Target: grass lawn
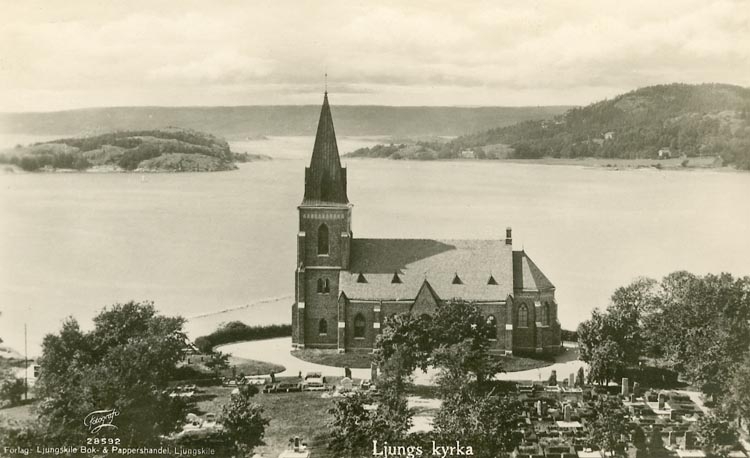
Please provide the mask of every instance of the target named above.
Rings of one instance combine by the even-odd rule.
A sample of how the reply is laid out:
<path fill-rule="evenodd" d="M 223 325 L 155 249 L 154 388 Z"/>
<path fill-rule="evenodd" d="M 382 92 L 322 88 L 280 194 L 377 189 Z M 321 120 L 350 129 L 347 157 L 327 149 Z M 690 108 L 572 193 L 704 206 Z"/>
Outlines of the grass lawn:
<path fill-rule="evenodd" d="M 520 356 L 501 356 L 500 359 L 502 361 L 505 372 L 515 372 L 545 367 L 553 364 L 554 360 L 550 359 L 532 358 Z"/>
<path fill-rule="evenodd" d="M 235 357 L 231 356 L 229 359 L 230 368 L 222 371 L 222 375 L 227 376 L 232 376 L 232 367 L 235 367 L 235 374 L 256 375 L 267 375 L 272 372 L 277 373 L 284 371 L 285 367 L 280 365 L 267 362 L 253 360 Z"/>
<path fill-rule="evenodd" d="M 260 393 L 253 397 L 253 401 L 261 405 L 264 409 L 264 416 L 270 419 L 270 424 L 266 427 L 265 438 L 266 445 L 255 449 L 254 453 L 259 453 L 266 457 L 276 457 L 287 448 L 289 439 L 298 436 L 308 444 L 312 451 L 312 457 L 321 457 L 328 456 L 327 449 L 327 429 L 326 424 L 330 417 L 327 411 L 334 405 L 334 400 L 321 398 L 321 392 L 296 392 L 292 393 L 265 394 Z M 202 400 L 198 402 L 197 406 L 201 413 L 210 412 L 220 414 L 223 406 L 228 400 L 232 388 L 226 387 L 209 387 L 201 396 Z"/>
<path fill-rule="evenodd" d="M 369 369 L 372 355 L 368 353 L 349 352 L 343 353 L 338 353 L 334 350 L 309 349 L 291 350 L 292 356 L 307 362 L 336 367 L 343 367 L 348 366 L 352 368 Z"/>
<path fill-rule="evenodd" d="M 340 353 L 331 350 L 311 349 L 303 349 L 301 350 L 294 350 L 290 353 L 295 357 L 304 361 L 319 364 L 336 367 L 365 368 L 370 368 L 370 364 L 372 355 L 369 353 L 358 353 L 354 352 Z M 553 358 L 534 358 L 519 356 L 500 356 L 506 372 L 514 372 L 540 368 L 548 366 L 554 363 Z"/>
<path fill-rule="evenodd" d="M 36 419 L 36 415 L 33 414 L 32 409 L 33 404 L 28 403 L 21 405 L 8 408 L 0 409 L 0 426 L 10 423 L 31 421 Z"/>

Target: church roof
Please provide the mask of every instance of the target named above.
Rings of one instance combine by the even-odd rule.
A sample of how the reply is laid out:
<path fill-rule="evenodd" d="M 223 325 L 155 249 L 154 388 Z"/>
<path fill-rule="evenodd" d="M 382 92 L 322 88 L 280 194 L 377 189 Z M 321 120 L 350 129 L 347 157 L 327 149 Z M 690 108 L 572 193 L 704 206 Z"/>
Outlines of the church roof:
<path fill-rule="evenodd" d="M 513 253 L 513 262 L 514 282 L 516 290 L 533 291 L 541 291 L 555 288 L 554 286 L 539 268 L 529 257 L 524 251 L 517 251 Z"/>
<path fill-rule="evenodd" d="M 459 298 L 476 301 L 503 301 L 513 293 L 513 262 L 512 247 L 501 240 L 440 240 L 418 239 L 355 239 L 351 247 L 351 260 L 349 270 L 340 272 L 340 289 L 349 299 L 374 300 L 413 300 L 426 280 L 441 299 Z M 490 275 L 495 281 L 490 283 Z"/>
<path fill-rule="evenodd" d="M 346 176 L 346 169 L 342 168 L 339 155 L 331 112 L 326 91 L 321 111 L 310 165 L 305 171 L 305 192 L 302 205 L 323 206 L 339 206 L 348 204 Z"/>

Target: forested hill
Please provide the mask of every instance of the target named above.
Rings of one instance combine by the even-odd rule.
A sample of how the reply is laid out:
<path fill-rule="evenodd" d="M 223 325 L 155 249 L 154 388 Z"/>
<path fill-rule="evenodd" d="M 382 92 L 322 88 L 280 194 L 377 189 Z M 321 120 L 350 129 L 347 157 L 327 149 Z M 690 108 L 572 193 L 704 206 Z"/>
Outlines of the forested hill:
<path fill-rule="evenodd" d="M 291 136 L 315 134 L 321 105 L 305 106 L 175 107 L 131 107 L 84 109 L 54 112 L 0 113 L 0 133 L 40 135 L 90 135 L 120 130 L 148 130 L 174 126 L 203 131 L 232 140 L 262 135 Z M 383 135 L 394 136 L 456 136 L 533 119 L 547 119 L 565 112 L 569 107 L 409 107 L 336 105 L 333 95 L 332 108 L 337 134 L 344 136 Z"/>
<path fill-rule="evenodd" d="M 444 144 L 426 143 L 417 145 L 423 156 L 430 159 L 429 151 L 439 158 L 458 158 L 469 150 L 472 157 L 485 158 L 506 157 L 519 158 L 559 157 L 656 158 L 660 150 L 668 148 L 671 156 L 721 156 L 725 162 L 750 170 L 750 89 L 737 86 L 714 84 L 693 85 L 671 84 L 643 88 L 580 108 L 573 108 L 563 114 L 547 120 L 526 121 L 460 137 Z M 386 157 L 381 147 L 378 151 L 359 151 L 352 155 Z M 400 151 L 409 151 L 407 144 Z M 404 155 L 395 151 L 400 158 Z"/>
<path fill-rule="evenodd" d="M 19 145 L 11 149 L 0 152 L 0 163 L 11 164 L 27 171 L 86 170 L 92 169 L 100 171 L 143 171 L 196 172 L 230 170 L 236 168 L 235 161 L 245 162 L 265 158 L 244 154 L 240 155 L 233 153 L 225 140 L 197 131 L 173 128 L 168 129 L 136 131 L 121 131 L 79 138 L 67 138 L 25 146 Z"/>

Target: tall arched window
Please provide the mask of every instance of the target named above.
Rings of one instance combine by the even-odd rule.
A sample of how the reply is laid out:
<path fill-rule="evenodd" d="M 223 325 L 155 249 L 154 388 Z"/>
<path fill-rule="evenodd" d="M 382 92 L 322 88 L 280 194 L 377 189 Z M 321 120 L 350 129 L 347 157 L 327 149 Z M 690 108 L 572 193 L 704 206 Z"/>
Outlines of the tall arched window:
<path fill-rule="evenodd" d="M 354 338 L 364 338 L 365 336 L 366 320 L 362 314 L 356 314 L 354 321 Z"/>
<path fill-rule="evenodd" d="M 326 319 L 320 319 L 319 324 L 319 335 L 323 336 L 327 335 L 327 328 L 328 328 Z"/>
<path fill-rule="evenodd" d="M 523 304 L 519 306 L 518 311 L 518 327 L 527 327 L 528 325 L 528 310 L 526 305 L 524 304 Z"/>
<path fill-rule="evenodd" d="M 492 340 L 496 340 L 497 338 L 497 326 L 496 319 L 494 315 L 491 315 L 487 317 L 488 332 L 488 338 Z"/>
<path fill-rule="evenodd" d="M 543 321 L 542 325 L 548 326 L 551 324 L 550 315 L 550 307 L 549 303 L 545 302 L 543 308 L 542 317 Z"/>
<path fill-rule="evenodd" d="M 318 230 L 318 255 L 327 255 L 329 252 L 329 232 L 328 228 L 326 224 L 321 224 Z"/>

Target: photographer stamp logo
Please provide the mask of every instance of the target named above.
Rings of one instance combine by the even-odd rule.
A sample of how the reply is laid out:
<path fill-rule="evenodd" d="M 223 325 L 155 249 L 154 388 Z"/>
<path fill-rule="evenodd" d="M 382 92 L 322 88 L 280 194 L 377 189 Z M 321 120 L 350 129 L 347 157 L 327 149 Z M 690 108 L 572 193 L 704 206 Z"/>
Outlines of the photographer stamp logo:
<path fill-rule="evenodd" d="M 117 430 L 117 426 L 113 424 L 115 417 L 119 416 L 120 412 L 116 409 L 112 409 L 108 410 L 101 410 L 93 411 L 86 416 L 83 422 L 85 426 L 89 428 L 89 433 L 95 434 L 103 429 L 110 428 Z"/>

